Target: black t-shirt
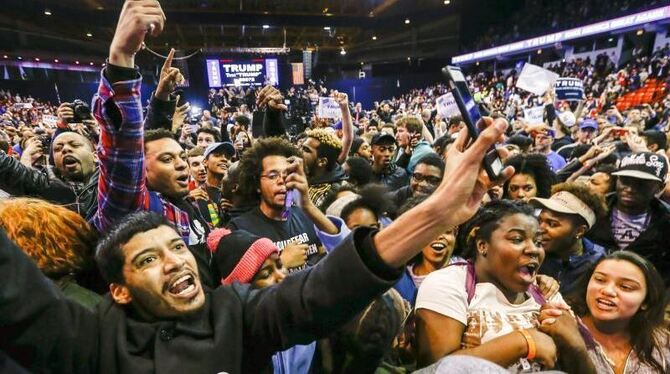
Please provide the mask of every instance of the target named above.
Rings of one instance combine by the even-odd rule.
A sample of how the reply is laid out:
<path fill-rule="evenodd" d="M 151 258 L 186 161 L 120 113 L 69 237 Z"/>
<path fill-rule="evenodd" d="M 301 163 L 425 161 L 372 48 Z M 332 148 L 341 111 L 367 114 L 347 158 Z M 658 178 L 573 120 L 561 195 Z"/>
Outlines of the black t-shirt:
<path fill-rule="evenodd" d="M 260 209 L 260 206 L 232 220 L 229 227 L 233 230 L 244 230 L 259 236 L 267 238 L 274 242 L 281 251 L 288 244 L 295 241 L 301 244 L 308 244 L 308 259 L 305 267 L 310 267 L 316 264 L 324 255 L 321 243 L 316 234 L 313 222 L 297 207 L 292 208 L 289 218 L 285 221 L 279 221 L 271 219 L 265 216 Z M 302 268 L 290 269 L 290 271 L 301 270 Z"/>
<path fill-rule="evenodd" d="M 195 257 L 199 272 L 200 278 L 203 284 L 211 289 L 216 286 L 214 280 L 216 276 L 211 268 L 212 260 L 212 255 L 206 244 L 206 239 L 210 232 L 207 222 L 198 211 L 191 204 L 184 200 L 179 200 L 175 201 L 171 200 L 172 203 L 180 209 L 188 213 L 190 230 L 188 248 Z"/>
<path fill-rule="evenodd" d="M 199 199 L 194 202 L 203 218 L 209 223 L 211 227 L 222 227 L 223 215 L 220 208 L 221 190 L 215 187 L 206 185 L 205 189 L 209 197 L 209 200 L 203 200 Z"/>

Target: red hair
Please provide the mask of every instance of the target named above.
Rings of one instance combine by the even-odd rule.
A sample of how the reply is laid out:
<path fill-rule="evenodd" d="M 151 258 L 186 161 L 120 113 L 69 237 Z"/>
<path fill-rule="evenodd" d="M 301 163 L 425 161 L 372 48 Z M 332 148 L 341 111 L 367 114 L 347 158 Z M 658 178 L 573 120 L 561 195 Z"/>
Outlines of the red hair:
<path fill-rule="evenodd" d="M 33 198 L 14 198 L 0 201 L 0 224 L 5 230 L 9 238 L 13 241 L 30 257 L 34 260 L 45 275 L 55 278 L 84 269 L 91 262 L 94 248 L 97 241 L 97 234 L 86 221 L 79 214 L 64 207 Z"/>

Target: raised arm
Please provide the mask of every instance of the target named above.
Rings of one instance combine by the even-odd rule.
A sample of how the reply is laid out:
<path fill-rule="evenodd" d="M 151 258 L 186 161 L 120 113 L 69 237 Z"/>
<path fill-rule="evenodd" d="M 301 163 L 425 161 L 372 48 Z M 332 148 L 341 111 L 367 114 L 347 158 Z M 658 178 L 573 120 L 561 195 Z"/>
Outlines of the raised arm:
<path fill-rule="evenodd" d="M 256 103 L 258 109 L 265 108 L 263 123 L 263 132 L 262 137 L 282 137 L 286 135 L 286 130 L 283 121 L 283 113 L 288 109 L 283 101 L 283 97 L 278 89 L 274 88 L 269 84 L 258 92 Z"/>
<path fill-rule="evenodd" d="M 461 131 L 457 140 L 449 150 L 445 175 L 440 185 L 428 199 L 400 217 L 374 237 L 375 245 L 381 257 L 390 267 L 401 267 L 411 259 L 426 245 L 441 233 L 466 221 L 473 216 L 481 204 L 483 196 L 494 183 L 487 177 L 481 166 L 485 151 L 492 145 L 501 139 L 507 127 L 507 122 L 501 118 L 494 120 L 487 118 L 488 127 L 468 149 L 463 150 L 468 139 L 467 128 Z M 509 167 L 503 171 L 503 177 L 495 183 L 501 183 L 513 174 L 513 168 Z"/>
<path fill-rule="evenodd" d="M 175 109 L 176 111 L 177 100 L 172 93 L 176 88 L 178 83 L 184 79 L 178 68 L 172 67 L 172 62 L 175 50 L 171 49 L 161 69 L 160 74 L 159 82 L 156 90 L 152 96 L 148 108 L 144 126 L 146 130 L 162 128 L 169 130 L 176 133 L 173 127 L 173 116 L 176 116 Z"/>
<path fill-rule="evenodd" d="M 313 267 L 296 273 L 288 277 L 278 285 L 255 292 L 245 301 L 245 333 L 249 336 L 243 340 L 254 345 L 244 347 L 245 368 L 249 372 L 258 372 L 257 367 L 265 364 L 265 359 L 274 352 L 299 344 L 305 344 L 328 335 L 347 322 L 377 296 L 392 286 L 400 276 L 402 269 L 392 269 L 385 265 L 377 255 L 372 240 L 375 230 L 368 228 L 359 228 L 319 263 Z"/>
<path fill-rule="evenodd" d="M 333 96 L 340 106 L 342 114 L 342 149 L 337 161 L 342 165 L 348 156 L 353 140 L 354 133 L 353 124 L 349 107 L 349 103 L 347 94 L 343 92 L 339 92 L 335 91 Z"/>
<path fill-rule="evenodd" d="M 162 31 L 165 18 L 159 3 L 154 0 L 133 1 L 129 0 L 124 4 L 110 49 L 108 65 L 102 72 L 98 93 L 94 99 L 93 114 L 100 125 L 101 133 L 97 151 L 99 160 L 100 174 L 98 189 L 98 210 L 93 222 L 99 231 L 105 232 L 117 220 L 141 208 L 146 193 L 143 140 L 144 135 L 140 92 L 141 76 L 134 65 L 134 57 L 148 32 L 155 36 Z"/>

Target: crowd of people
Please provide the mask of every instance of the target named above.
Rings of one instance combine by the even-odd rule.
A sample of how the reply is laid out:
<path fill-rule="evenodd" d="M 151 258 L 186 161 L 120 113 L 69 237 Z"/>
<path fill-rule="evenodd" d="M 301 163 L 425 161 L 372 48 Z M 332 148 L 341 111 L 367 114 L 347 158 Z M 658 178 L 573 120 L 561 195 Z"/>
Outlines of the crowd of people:
<path fill-rule="evenodd" d="M 177 88 L 182 76 L 168 55 L 146 109 L 140 97 L 142 78 L 133 58 L 147 36 L 157 36 L 167 25 L 158 1 L 125 2 L 95 98 L 54 106 L 31 98 L 0 92 L 0 270 L 7 276 L 0 289 L 0 372 L 214 372 L 335 373 L 534 372 L 555 369 L 571 373 L 667 373 L 670 369 L 670 210 L 668 127 L 669 98 L 619 112 L 615 99 L 648 79 L 667 80 L 667 48 L 620 68 L 608 60 L 566 62 L 551 68 L 562 75 L 584 80 L 586 98 L 577 102 L 558 101 L 552 89 L 538 97 L 516 88 L 516 74 L 473 74 L 468 79 L 484 117 L 480 136 L 472 142 L 461 116 L 441 116 L 435 100 L 448 91 L 442 83 L 376 103 L 368 111 L 344 94 L 315 83 L 283 93 L 269 85 L 259 89 L 234 88 L 210 91 L 206 110 L 193 110 Z M 491 180 L 482 167 L 485 152 L 495 144 L 506 166 L 497 180 Z M 339 105 L 340 119 L 319 118 L 315 106 L 320 96 L 330 96 Z M 528 122 L 523 109 L 543 106 L 543 121 Z M 292 133 L 296 115 L 308 128 Z"/>
<path fill-rule="evenodd" d="M 500 17 L 497 21 L 490 25 L 472 45 L 465 46 L 465 51 L 471 51 L 489 48 L 531 37 L 543 35 L 589 24 L 661 6 L 664 1 L 656 0 L 584 0 L 565 1 L 560 3 L 544 0 L 533 0 L 524 2 L 523 8 L 514 11 L 509 17 Z"/>

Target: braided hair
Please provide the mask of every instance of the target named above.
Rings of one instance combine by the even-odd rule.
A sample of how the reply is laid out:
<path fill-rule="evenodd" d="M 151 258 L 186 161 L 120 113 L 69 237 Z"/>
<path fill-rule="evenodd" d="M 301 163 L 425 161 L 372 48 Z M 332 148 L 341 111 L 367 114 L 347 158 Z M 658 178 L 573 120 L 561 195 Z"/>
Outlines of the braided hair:
<path fill-rule="evenodd" d="M 504 200 L 494 200 L 482 206 L 472 218 L 459 227 L 454 254 L 473 261 L 476 257 L 476 242 L 481 239 L 486 241 L 490 240 L 492 232 L 496 230 L 503 218 L 517 214 L 522 214 L 534 217 L 534 208 L 527 203 L 521 201 Z"/>

